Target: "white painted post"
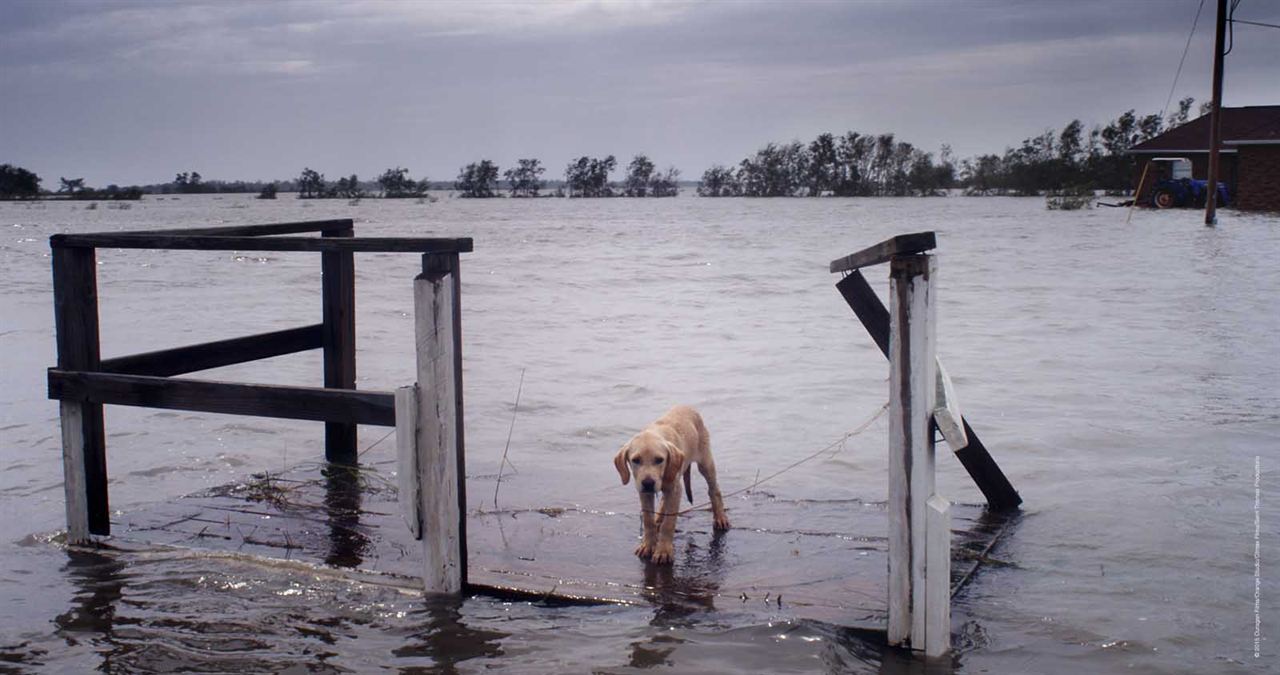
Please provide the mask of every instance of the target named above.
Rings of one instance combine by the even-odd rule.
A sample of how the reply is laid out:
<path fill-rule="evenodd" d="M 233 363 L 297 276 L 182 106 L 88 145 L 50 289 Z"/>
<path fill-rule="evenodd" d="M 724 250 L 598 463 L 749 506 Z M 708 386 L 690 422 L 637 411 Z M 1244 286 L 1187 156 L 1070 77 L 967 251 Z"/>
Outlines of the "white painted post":
<path fill-rule="evenodd" d="M 951 648 L 950 628 L 951 532 L 951 503 L 936 493 L 927 500 L 926 533 L 927 539 L 925 597 L 925 628 L 923 644 L 926 655 L 932 657 L 945 655 Z"/>
<path fill-rule="evenodd" d="M 931 425 L 936 395 L 935 323 L 936 309 L 933 299 L 933 281 L 936 265 L 933 255 L 902 255 L 891 258 L 890 275 L 890 357 L 889 530 L 889 597 L 888 642 L 893 646 L 910 644 L 915 650 L 923 647 L 925 633 L 926 501 L 934 492 L 934 445 Z"/>
<path fill-rule="evenodd" d="M 395 429 L 398 471 L 398 498 L 402 516 L 415 539 L 422 540 L 421 525 L 421 495 L 419 475 L 417 436 L 418 393 L 416 385 L 398 387 L 395 393 Z"/>
<path fill-rule="evenodd" d="M 417 439 L 419 488 L 421 492 L 421 532 L 424 545 L 424 585 L 427 592 L 460 593 L 465 582 L 465 547 L 459 491 L 459 452 L 461 436 L 461 412 L 458 402 L 461 385 L 459 334 L 457 327 L 457 254 L 425 254 L 424 273 L 415 279 L 415 320 L 418 392 Z"/>
<path fill-rule="evenodd" d="M 88 503 L 86 489 L 85 460 L 85 440 L 83 418 L 83 402 L 64 400 L 60 402 L 64 474 L 64 484 L 67 525 L 67 544 L 72 545 L 90 543 L 89 528 Z"/>

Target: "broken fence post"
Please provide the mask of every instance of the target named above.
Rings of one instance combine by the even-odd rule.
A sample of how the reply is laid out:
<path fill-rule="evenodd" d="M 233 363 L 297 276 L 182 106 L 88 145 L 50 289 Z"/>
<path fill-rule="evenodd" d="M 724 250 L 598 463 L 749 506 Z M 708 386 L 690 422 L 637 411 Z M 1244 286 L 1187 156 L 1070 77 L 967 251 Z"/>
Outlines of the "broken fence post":
<path fill-rule="evenodd" d="M 926 545 L 926 502 L 934 493 L 934 444 L 931 424 L 936 395 L 935 329 L 936 308 L 933 287 L 936 264 L 933 255 L 900 255 L 890 260 L 890 381 L 888 541 L 889 577 L 888 643 L 892 645 L 910 645 L 916 649 L 922 649 L 925 635 Z"/>
<path fill-rule="evenodd" d="M 935 494 L 928 499 L 926 505 L 926 576 L 923 647 L 926 656 L 935 657 L 944 655 L 950 650 L 951 566 L 951 504 L 947 499 Z M 919 644 L 913 640 L 913 647 Z"/>
<path fill-rule="evenodd" d="M 998 511 L 1016 508 L 1023 502 L 1021 498 L 990 454 L 967 420 L 960 418 L 967 445 L 959 449 L 952 447 L 954 453 L 985 497 L 990 508 Z M 889 312 L 859 270 L 853 268 L 848 275 L 835 285 L 882 352 L 888 359 L 890 326 Z"/>

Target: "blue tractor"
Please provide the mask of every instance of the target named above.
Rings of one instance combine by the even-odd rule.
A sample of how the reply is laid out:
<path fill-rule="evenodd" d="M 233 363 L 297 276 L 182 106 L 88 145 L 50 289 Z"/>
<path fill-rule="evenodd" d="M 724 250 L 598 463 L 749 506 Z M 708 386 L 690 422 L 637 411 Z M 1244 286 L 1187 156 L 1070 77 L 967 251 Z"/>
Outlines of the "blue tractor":
<path fill-rule="evenodd" d="M 1208 180 L 1192 179 L 1191 160 L 1184 158 L 1154 158 L 1151 162 L 1168 162 L 1170 166 L 1170 177 L 1157 182 L 1152 190 L 1149 203 L 1152 207 L 1160 209 L 1177 208 L 1204 208 L 1208 195 Z M 1226 185 L 1220 181 L 1217 186 L 1217 206 L 1225 206 L 1230 204 L 1230 196 Z"/>

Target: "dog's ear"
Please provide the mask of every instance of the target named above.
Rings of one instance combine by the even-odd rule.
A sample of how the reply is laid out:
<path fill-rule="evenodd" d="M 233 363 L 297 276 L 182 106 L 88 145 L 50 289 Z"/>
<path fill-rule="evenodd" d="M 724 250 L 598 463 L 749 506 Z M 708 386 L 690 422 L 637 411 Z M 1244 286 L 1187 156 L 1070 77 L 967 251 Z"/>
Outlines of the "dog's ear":
<path fill-rule="evenodd" d="M 680 475 L 684 468 L 686 460 L 684 453 L 676 446 L 669 442 L 665 442 L 667 453 L 667 460 L 664 468 L 663 479 L 663 484 L 670 484 L 679 480 Z"/>
<path fill-rule="evenodd" d="M 630 444 L 628 443 L 619 450 L 614 459 L 614 464 L 620 476 L 622 484 L 625 485 L 629 483 L 631 476 L 630 470 L 628 466 L 629 459 L 628 454 Z"/>

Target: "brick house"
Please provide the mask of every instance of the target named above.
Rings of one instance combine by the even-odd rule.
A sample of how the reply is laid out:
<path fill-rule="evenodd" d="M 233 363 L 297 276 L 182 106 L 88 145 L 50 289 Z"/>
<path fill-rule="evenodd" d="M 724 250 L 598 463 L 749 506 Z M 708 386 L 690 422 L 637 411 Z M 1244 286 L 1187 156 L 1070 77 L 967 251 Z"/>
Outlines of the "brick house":
<path fill-rule="evenodd" d="M 1221 126 L 1223 143 L 1220 150 L 1219 177 L 1228 187 L 1235 201 L 1234 206 L 1242 210 L 1280 211 L 1280 105 L 1222 108 Z M 1150 163 L 1156 157 L 1184 157 L 1191 160 L 1193 178 L 1207 179 L 1210 132 L 1208 115 L 1204 115 L 1134 146 L 1129 152 L 1138 159 L 1136 182 L 1147 171 L 1138 199 L 1148 198 L 1155 182 L 1167 177 L 1168 163 Z"/>

